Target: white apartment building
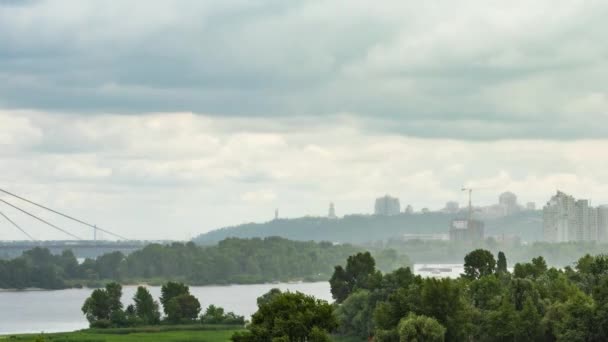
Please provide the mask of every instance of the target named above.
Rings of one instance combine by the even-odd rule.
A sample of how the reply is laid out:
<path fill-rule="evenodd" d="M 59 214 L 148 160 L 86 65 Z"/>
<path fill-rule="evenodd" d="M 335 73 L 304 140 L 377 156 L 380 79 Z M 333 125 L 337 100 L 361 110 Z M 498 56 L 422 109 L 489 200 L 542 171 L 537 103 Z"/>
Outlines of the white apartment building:
<path fill-rule="evenodd" d="M 547 203 L 543 208 L 543 228 L 544 240 L 550 242 L 593 241 L 602 241 L 606 242 L 608 239 L 608 207 L 603 207 L 595 208 L 590 206 L 588 200 L 577 200 L 572 196 L 559 191 Z"/>

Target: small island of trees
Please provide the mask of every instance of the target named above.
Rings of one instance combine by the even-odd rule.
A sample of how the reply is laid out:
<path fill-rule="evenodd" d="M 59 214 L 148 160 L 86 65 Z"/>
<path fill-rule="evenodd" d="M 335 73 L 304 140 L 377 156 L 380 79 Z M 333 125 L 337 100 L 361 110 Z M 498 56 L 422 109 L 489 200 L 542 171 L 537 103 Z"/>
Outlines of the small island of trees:
<path fill-rule="evenodd" d="M 117 283 L 109 283 L 103 288 L 95 289 L 83 304 L 82 311 L 89 322 L 91 328 L 117 328 L 143 326 L 151 326 L 163 324 L 168 325 L 177 325 L 198 323 L 212 325 L 232 325 L 243 326 L 246 319 L 231 312 L 225 313 L 223 308 L 210 305 L 200 317 L 201 307 L 199 300 L 191 294 L 187 285 L 175 282 L 168 282 L 162 286 L 160 301 L 164 315 L 161 315 L 159 302 L 154 299 L 146 287 L 139 286 L 133 298 L 133 303 L 124 308 L 121 300 L 122 294 L 122 286 Z"/>

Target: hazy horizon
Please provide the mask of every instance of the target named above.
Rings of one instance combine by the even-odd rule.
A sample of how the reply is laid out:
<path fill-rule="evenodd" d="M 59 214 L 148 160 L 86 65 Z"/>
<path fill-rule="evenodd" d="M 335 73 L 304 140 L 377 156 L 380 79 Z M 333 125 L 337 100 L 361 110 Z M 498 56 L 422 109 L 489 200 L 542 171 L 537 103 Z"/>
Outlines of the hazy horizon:
<path fill-rule="evenodd" d="M 391 0 L 380 5 L 367 1 L 339 2 L 227 1 L 215 2 L 181 1 L 62 2 L 32 1 L 0 1 L 0 166 L 0 187 L 126 236 L 141 239 L 187 239 L 215 228 L 247 222 L 263 222 L 272 219 L 277 207 L 281 217 L 325 216 L 330 202 L 335 203 L 337 214 L 372 213 L 375 198 L 388 193 L 418 211 L 424 206 L 437 211 L 449 201 L 467 202 L 462 186 L 481 188 L 473 194 L 473 205 L 493 205 L 502 191 L 515 192 L 521 205 L 534 201 L 539 209 L 558 189 L 598 205 L 608 203 L 608 161 L 601 152 L 608 149 L 608 95 L 605 84 L 608 74 L 608 47 L 602 34 L 608 3 L 597 1 L 515 1 L 499 4 L 475 1 L 442 4 Z M 38 239 L 64 239 L 62 235 L 0 203 L 0 209 Z M 23 235 L 0 216 L 0 240 L 22 239 Z M 40 215 L 78 235 L 89 236 L 90 231 L 46 214 Z M 0 198 L 16 204 L 20 203 L 2 194 Z"/>

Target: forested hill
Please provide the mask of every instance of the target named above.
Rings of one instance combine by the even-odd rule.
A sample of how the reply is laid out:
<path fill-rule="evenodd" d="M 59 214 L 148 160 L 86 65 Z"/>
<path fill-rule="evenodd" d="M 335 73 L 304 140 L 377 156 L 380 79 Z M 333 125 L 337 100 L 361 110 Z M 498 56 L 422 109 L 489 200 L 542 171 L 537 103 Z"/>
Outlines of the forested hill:
<path fill-rule="evenodd" d="M 400 236 L 406 233 L 447 233 L 451 220 L 462 215 L 433 212 L 422 214 L 404 214 L 393 216 L 351 215 L 338 219 L 331 219 L 320 217 L 306 217 L 294 219 L 279 219 L 264 223 L 249 223 L 236 226 L 223 228 L 199 235 L 194 241 L 201 244 L 214 244 L 228 237 L 250 238 L 255 237 L 279 236 L 293 240 L 302 240 L 327 241 L 349 243 L 361 243 L 384 240 Z M 486 228 L 486 235 L 510 234 L 519 236 L 525 241 L 539 241 L 542 236 L 542 211 L 527 211 L 506 217 L 488 220 L 484 220 Z"/>

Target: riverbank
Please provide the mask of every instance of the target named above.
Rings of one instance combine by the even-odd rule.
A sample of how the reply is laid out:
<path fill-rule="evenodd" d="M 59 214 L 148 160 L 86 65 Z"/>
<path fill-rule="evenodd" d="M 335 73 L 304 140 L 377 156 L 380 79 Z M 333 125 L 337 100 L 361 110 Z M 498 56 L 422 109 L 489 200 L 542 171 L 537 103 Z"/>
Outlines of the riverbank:
<path fill-rule="evenodd" d="M 303 278 L 286 279 L 281 281 L 275 280 L 263 282 L 245 282 L 223 283 L 189 283 L 180 279 L 134 279 L 122 280 L 106 279 L 91 281 L 74 280 L 66 281 L 65 286 L 56 288 L 41 288 L 37 287 L 17 288 L 0 288 L 0 293 L 5 292 L 17 292 L 40 291 L 56 291 L 74 289 L 95 289 L 104 287 L 108 283 L 117 282 L 123 286 L 161 286 L 169 281 L 173 281 L 182 282 L 191 287 L 203 287 L 226 286 L 253 285 L 293 284 L 325 282 L 329 280 L 330 275 L 323 275 L 323 276 Z"/>
<path fill-rule="evenodd" d="M 219 342 L 230 341 L 230 337 L 236 332 L 244 329 L 236 326 L 198 325 L 168 326 L 160 326 L 129 328 L 109 329 L 88 329 L 72 332 L 44 334 L 17 334 L 0 336 L 0 340 L 31 342 L 63 341 L 68 342 L 89 342 L 93 341 L 98 342 L 166 342 L 193 341 Z"/>

